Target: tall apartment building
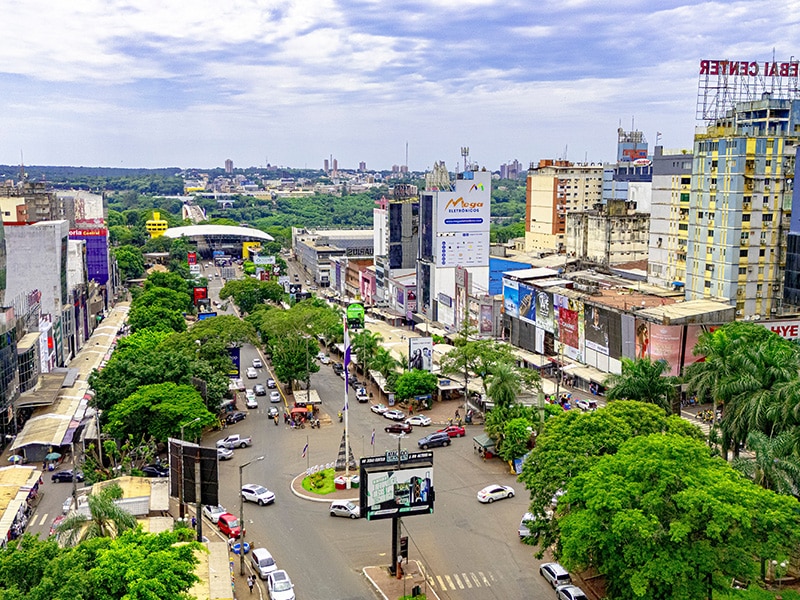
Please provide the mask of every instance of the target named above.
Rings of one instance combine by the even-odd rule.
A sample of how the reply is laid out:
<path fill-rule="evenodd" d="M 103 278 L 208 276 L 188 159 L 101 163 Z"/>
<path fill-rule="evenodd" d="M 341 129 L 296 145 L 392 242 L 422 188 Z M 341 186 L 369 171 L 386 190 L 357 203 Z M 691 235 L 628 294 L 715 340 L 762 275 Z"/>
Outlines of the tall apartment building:
<path fill-rule="evenodd" d="M 546 254 L 566 252 L 566 213 L 590 210 L 602 200 L 603 164 L 572 163 L 567 161 L 540 160 L 538 166 L 529 169 L 527 180 L 526 203 L 525 251 Z"/>
<path fill-rule="evenodd" d="M 665 154 L 662 146 L 656 146 L 654 150 L 652 170 L 652 186 L 649 241 L 648 246 L 648 283 L 662 287 L 679 287 L 685 285 L 689 205 L 691 185 L 692 155 L 690 150 L 678 151 L 672 150 Z"/>
<path fill-rule="evenodd" d="M 234 164 L 232 160 L 230 159 L 226 159 L 224 165 L 224 167 L 225 173 L 229 175 L 234 173 L 233 172 L 234 168 Z"/>
<path fill-rule="evenodd" d="M 742 102 L 703 128 L 698 128 L 694 140 L 694 156 L 687 216 L 686 299 L 717 298 L 736 306 L 736 318 L 764 318 L 783 314 L 783 284 L 795 165 L 796 147 L 800 130 L 800 101 L 773 98 L 766 92 L 760 100 Z"/>
<path fill-rule="evenodd" d="M 26 181 L 18 184 L 8 184 L 0 186 L 0 211 L 2 211 L 2 219 L 5 224 L 29 224 L 41 221 L 57 220 L 63 218 L 63 209 L 62 204 L 56 193 L 50 189 L 42 182 L 30 182 Z"/>

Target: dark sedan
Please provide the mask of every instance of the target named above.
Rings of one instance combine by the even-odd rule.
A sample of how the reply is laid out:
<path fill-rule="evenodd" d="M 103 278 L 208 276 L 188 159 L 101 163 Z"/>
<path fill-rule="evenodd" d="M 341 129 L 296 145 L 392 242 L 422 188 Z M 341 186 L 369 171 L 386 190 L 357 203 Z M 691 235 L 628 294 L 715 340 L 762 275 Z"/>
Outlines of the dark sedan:
<path fill-rule="evenodd" d="M 65 482 L 69 483 L 73 481 L 73 472 L 70 468 L 70 470 L 65 470 L 54 473 L 51 477 L 52 482 Z M 74 478 L 79 482 L 84 482 L 84 475 L 80 472 L 76 472 Z"/>
<path fill-rule="evenodd" d="M 157 465 L 147 465 L 142 468 L 142 471 L 145 477 L 169 477 L 169 468 L 165 466 Z"/>
<path fill-rule="evenodd" d="M 412 425 L 405 423 L 396 423 L 384 428 L 387 433 L 411 433 L 413 428 Z"/>
<path fill-rule="evenodd" d="M 245 419 L 247 415 L 246 413 L 240 411 L 236 411 L 227 415 L 225 419 L 226 423 L 230 424 L 234 424 Z"/>

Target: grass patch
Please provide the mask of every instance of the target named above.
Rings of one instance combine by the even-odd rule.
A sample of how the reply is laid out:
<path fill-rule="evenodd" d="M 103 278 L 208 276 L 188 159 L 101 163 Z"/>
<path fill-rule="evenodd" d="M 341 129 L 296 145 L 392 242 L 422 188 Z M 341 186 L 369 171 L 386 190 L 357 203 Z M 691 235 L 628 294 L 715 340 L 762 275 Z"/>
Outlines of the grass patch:
<path fill-rule="evenodd" d="M 332 468 L 319 471 L 311 475 L 306 476 L 301 483 L 304 490 L 321 495 L 325 495 L 335 491 L 335 486 L 334 482 L 335 472 Z"/>

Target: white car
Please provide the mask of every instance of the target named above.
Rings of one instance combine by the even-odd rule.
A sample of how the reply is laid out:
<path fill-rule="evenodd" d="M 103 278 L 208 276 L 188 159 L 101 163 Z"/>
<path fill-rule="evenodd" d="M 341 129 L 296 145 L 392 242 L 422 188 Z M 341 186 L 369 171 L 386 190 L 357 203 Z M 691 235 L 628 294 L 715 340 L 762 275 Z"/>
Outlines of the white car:
<path fill-rule="evenodd" d="M 431 419 L 424 415 L 415 415 L 408 417 L 405 421 L 405 423 L 415 426 L 427 426 L 431 425 Z"/>
<path fill-rule="evenodd" d="M 351 501 L 345 500 L 336 500 L 331 503 L 329 511 L 331 516 L 336 516 L 347 517 L 352 519 L 356 519 L 360 517 L 360 510 L 359 506 Z"/>
<path fill-rule="evenodd" d="M 245 484 L 241 490 L 242 499 L 245 501 L 255 502 L 261 506 L 275 502 L 275 494 L 263 486 L 256 484 Z"/>
<path fill-rule="evenodd" d="M 224 514 L 228 512 L 223 506 L 219 505 L 214 506 L 210 505 L 204 505 L 202 509 L 203 515 L 205 515 L 212 523 L 217 524 L 219 520 L 220 515 Z"/>
<path fill-rule="evenodd" d="M 566 585 L 560 585 L 556 587 L 556 596 L 558 600 L 588 600 L 586 595 L 580 587 L 574 585 L 568 584 Z"/>
<path fill-rule="evenodd" d="M 320 360 L 321 363 L 325 365 L 327 365 L 331 363 L 330 358 L 328 355 L 324 355 Z"/>
<path fill-rule="evenodd" d="M 279 403 L 281 400 L 280 392 L 276 390 L 270 392 L 270 402 L 273 403 Z"/>
<path fill-rule="evenodd" d="M 232 434 L 223 439 L 216 441 L 216 447 L 218 448 L 222 447 L 232 449 L 236 447 L 242 448 L 253 445 L 251 437 L 238 434 Z"/>
<path fill-rule="evenodd" d="M 523 516 L 520 523 L 518 531 L 519 536 L 520 540 L 531 535 L 530 529 L 528 523 L 535 520 L 535 516 L 530 512 L 526 512 Z"/>
<path fill-rule="evenodd" d="M 477 500 L 483 503 L 491 503 L 498 499 L 511 498 L 514 496 L 514 489 L 509 486 L 497 485 L 489 485 L 482 489 L 477 494 Z"/>
<path fill-rule="evenodd" d="M 254 358 L 252 361 L 252 367 L 257 369 L 263 367 L 263 363 L 261 359 L 259 358 Z"/>
<path fill-rule="evenodd" d="M 234 454 L 233 449 L 222 446 L 217 447 L 217 454 L 218 460 L 229 460 L 233 458 Z"/>
<path fill-rule="evenodd" d="M 251 390 L 247 390 L 246 395 L 245 404 L 247 408 L 251 408 L 256 409 L 258 408 L 258 402 L 256 396 Z"/>
<path fill-rule="evenodd" d="M 317 355 L 317 359 L 321 361 L 325 358 L 325 354 L 323 351 L 319 351 Z"/>
<path fill-rule="evenodd" d="M 293 589 L 293 585 L 286 571 L 282 570 L 276 570 L 268 575 L 267 582 L 267 587 L 270 600 L 295 600 L 295 595 Z"/>
<path fill-rule="evenodd" d="M 399 410 L 394 409 L 383 412 L 383 417 L 389 419 L 396 421 L 403 421 L 405 418 L 405 414 Z"/>
<path fill-rule="evenodd" d="M 258 377 L 258 373 L 256 369 L 252 367 L 248 367 L 246 373 L 247 378 L 250 379 L 255 379 Z"/>
<path fill-rule="evenodd" d="M 377 414 L 383 414 L 389 409 L 383 404 L 375 404 L 377 405 L 372 405 L 370 408 L 371 411 Z"/>

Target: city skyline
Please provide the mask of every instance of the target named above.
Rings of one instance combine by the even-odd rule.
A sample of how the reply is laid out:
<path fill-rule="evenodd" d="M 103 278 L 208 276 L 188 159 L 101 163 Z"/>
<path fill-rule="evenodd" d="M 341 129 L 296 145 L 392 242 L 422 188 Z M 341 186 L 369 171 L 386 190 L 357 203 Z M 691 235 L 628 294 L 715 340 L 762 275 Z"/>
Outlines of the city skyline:
<path fill-rule="evenodd" d="M 709 59 L 760 61 L 789 61 L 800 37 L 800 7 L 794 2 L 662 2 L 654 12 L 633 1 L 601 5 L 585 0 L 540 3 L 436 0 L 385 5 L 374 0 L 330 0 L 290 3 L 246 1 L 222 5 L 210 2 L 83 2 L 80 7 L 35 1 L 8 6 L 0 72 L 0 164 L 25 164 L 124 167 L 222 167 L 229 158 L 237 168 L 270 164 L 302 168 L 322 168 L 325 158 L 337 158 L 340 169 L 356 169 L 362 160 L 371 171 L 404 164 L 408 145 L 408 168 L 421 172 L 442 159 L 451 171 L 462 163 L 460 148 L 468 145 L 472 161 L 491 170 L 517 158 L 524 165 L 546 157 L 595 162 L 614 161 L 617 128 L 643 130 L 650 147 L 691 148 L 694 133 L 700 60 Z"/>

